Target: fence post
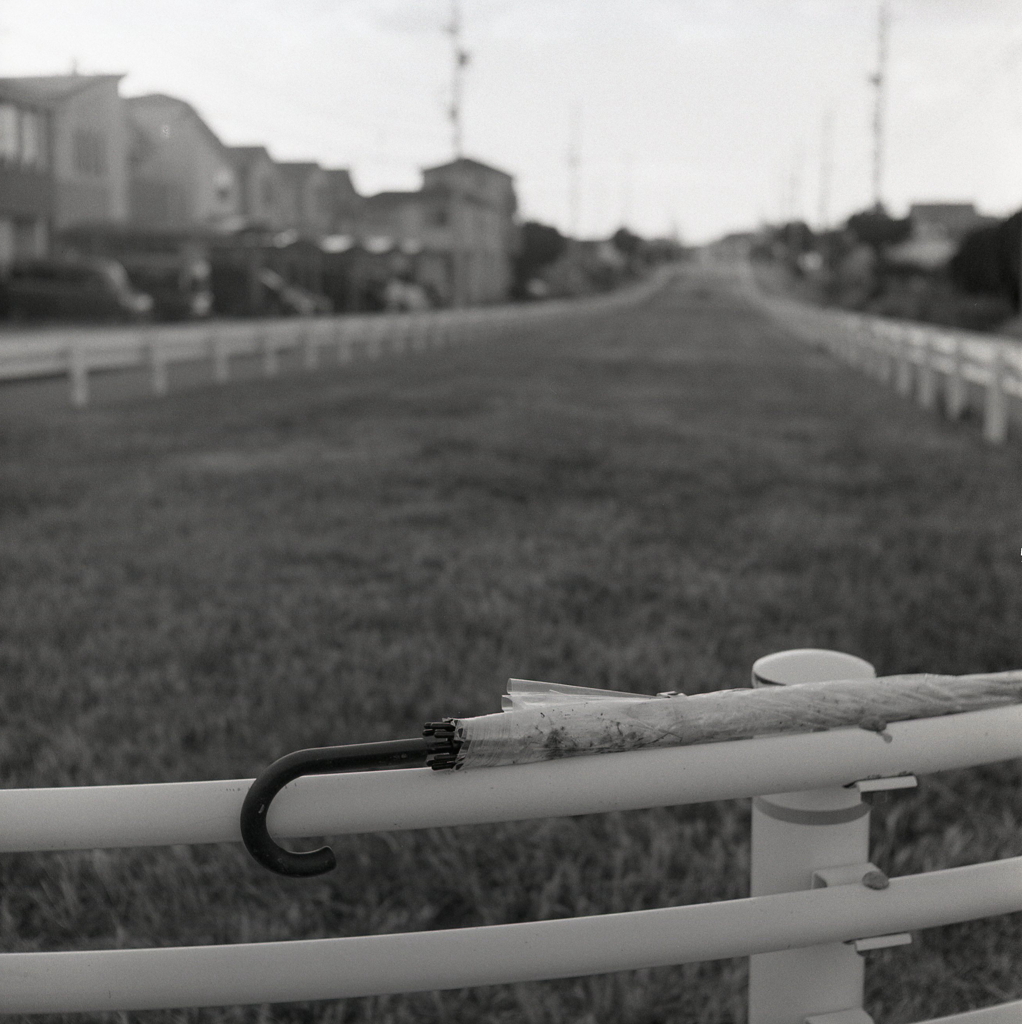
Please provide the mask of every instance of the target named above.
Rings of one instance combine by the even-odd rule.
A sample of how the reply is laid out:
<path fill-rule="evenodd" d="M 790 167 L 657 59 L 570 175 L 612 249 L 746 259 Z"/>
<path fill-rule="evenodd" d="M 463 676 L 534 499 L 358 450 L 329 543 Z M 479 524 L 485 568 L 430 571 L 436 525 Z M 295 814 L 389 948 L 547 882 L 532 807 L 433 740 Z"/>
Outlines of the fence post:
<path fill-rule="evenodd" d="M 967 384 L 963 371 L 963 361 L 962 341 L 960 337 L 955 337 L 952 355 L 952 368 L 946 383 L 945 400 L 946 415 L 953 420 L 959 420 L 964 413 L 967 405 Z"/>
<path fill-rule="evenodd" d="M 391 353 L 398 355 L 403 354 L 407 348 L 407 312 L 401 313 L 387 313 L 383 315 L 389 320 L 386 338 L 389 343 Z"/>
<path fill-rule="evenodd" d="M 453 341 L 451 323 L 451 315 L 449 310 L 445 309 L 436 314 L 438 318 L 435 327 L 433 339 L 434 348 L 443 348 Z"/>
<path fill-rule="evenodd" d="M 912 342 L 908 331 L 903 328 L 898 330 L 894 344 L 896 351 L 896 392 L 905 398 L 911 395 L 913 382 L 912 365 Z"/>
<path fill-rule="evenodd" d="M 314 324 L 305 324 L 302 329 L 303 359 L 303 363 L 305 370 L 310 372 L 316 370 L 318 363 L 319 350 L 318 345 L 318 340 Z"/>
<path fill-rule="evenodd" d="M 925 409 L 932 409 L 935 403 L 936 395 L 936 375 L 934 365 L 934 342 L 929 332 L 924 330 L 920 334 L 920 361 L 918 379 L 918 401 L 920 406 Z"/>
<path fill-rule="evenodd" d="M 263 372 L 265 377 L 272 377 L 277 375 L 279 371 L 279 355 L 271 329 L 263 328 L 260 339 L 262 347 L 263 363 Z"/>
<path fill-rule="evenodd" d="M 227 383 L 229 379 L 229 352 L 224 338 L 214 329 L 209 341 L 213 367 L 213 378 L 216 383 Z"/>
<path fill-rule="evenodd" d="M 863 315 L 861 323 L 862 347 L 862 359 L 860 365 L 863 371 L 874 378 L 881 378 L 881 362 L 878 338 L 876 333 L 875 326 L 867 315 Z"/>
<path fill-rule="evenodd" d="M 850 319 L 847 324 L 846 343 L 846 361 L 852 368 L 861 369 L 863 365 L 862 325 L 859 316 L 855 314 L 849 314 Z"/>
<path fill-rule="evenodd" d="M 847 365 L 851 367 L 858 365 L 858 324 L 853 315 L 849 313 L 842 319 L 842 340 L 841 355 Z"/>
<path fill-rule="evenodd" d="M 168 391 L 168 381 L 167 364 L 164 352 L 158 338 L 153 337 L 148 344 L 148 353 L 153 394 L 160 396 L 166 395 Z"/>
<path fill-rule="evenodd" d="M 990 366 L 990 373 L 985 395 L 984 420 L 984 437 L 990 444 L 1002 444 L 1007 438 L 1007 402 L 1004 388 L 1005 362 L 1001 344 L 994 341 Z"/>
<path fill-rule="evenodd" d="M 884 385 L 890 386 L 895 374 L 895 358 L 892 348 L 891 340 L 888 334 L 883 330 L 879 331 L 873 330 L 877 345 L 878 369 L 878 377 Z"/>
<path fill-rule="evenodd" d="M 753 798 L 750 895 L 756 896 L 812 889 L 814 870 L 868 863 L 869 809 L 857 790 L 840 787 Z M 835 943 L 751 956 L 750 960 L 748 1024 L 802 1024 L 807 1016 L 863 1008 L 864 962 L 852 945 Z M 842 652 L 812 649 L 785 651 L 756 660 L 752 672 L 753 686 L 787 685 L 842 679 L 876 677 L 872 664 Z"/>
<path fill-rule="evenodd" d="M 429 338 L 432 321 L 429 313 L 420 311 L 414 314 L 412 326 L 412 350 L 418 352 L 426 351 L 429 347 Z"/>
<path fill-rule="evenodd" d="M 377 312 L 367 324 L 366 335 L 366 357 L 372 360 L 381 358 L 383 351 L 385 329 L 384 318 L 386 314 Z"/>
<path fill-rule="evenodd" d="M 350 321 L 341 319 L 337 322 L 335 333 L 336 355 L 337 362 L 342 365 L 352 362 L 354 356 L 353 349 L 354 341 L 353 337 L 354 329 Z"/>
<path fill-rule="evenodd" d="M 80 339 L 75 339 L 68 348 L 68 368 L 71 405 L 76 408 L 82 408 L 87 405 L 89 396 L 88 385 L 88 364 L 85 348 Z"/>

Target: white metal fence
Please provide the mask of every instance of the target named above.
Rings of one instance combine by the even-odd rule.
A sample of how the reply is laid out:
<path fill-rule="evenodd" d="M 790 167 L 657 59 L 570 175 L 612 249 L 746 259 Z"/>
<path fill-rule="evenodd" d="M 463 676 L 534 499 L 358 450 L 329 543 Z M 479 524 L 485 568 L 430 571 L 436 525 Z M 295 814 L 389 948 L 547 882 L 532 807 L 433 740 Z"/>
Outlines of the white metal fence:
<path fill-rule="evenodd" d="M 599 314 L 643 301 L 668 281 L 677 270 L 665 265 L 642 282 L 613 292 L 587 298 L 412 313 L 305 317 L 182 324 L 10 331 L 0 334 L 0 382 L 37 377 L 67 376 L 72 406 L 81 407 L 88 405 L 90 373 L 147 367 L 154 395 L 167 394 L 172 364 L 203 361 L 210 367 L 210 380 L 223 384 L 231 378 L 233 361 L 240 357 L 258 357 L 265 377 L 279 374 L 281 355 L 298 351 L 304 370 L 313 371 L 326 359 L 343 364 L 357 357 L 373 359 L 389 354 L 424 351 L 463 341 L 479 339 L 508 329 L 555 323 L 567 316 Z"/>
<path fill-rule="evenodd" d="M 462 772 L 434 772 L 427 768 L 302 777 L 283 790 L 270 809 L 269 827 L 277 837 L 361 833 L 539 818 L 753 797 L 752 892 L 748 899 L 570 919 L 389 935 L 199 947 L 0 954 L 0 1013 L 99 1012 L 331 999 L 552 979 L 750 955 L 750 1024 L 872 1024 L 862 1005 L 862 953 L 905 943 L 912 931 L 1022 910 L 1022 857 L 889 879 L 867 860 L 869 809 L 863 794 L 914 785 L 916 775 L 1022 757 L 1022 705 L 889 724 L 883 734 L 856 728 L 559 760 Z M 251 779 L 175 784 L 0 791 L 0 853 L 238 841 L 240 809 Z M 807 663 L 815 680 L 846 673 L 849 655 L 801 650 L 761 659 L 757 683 L 805 682 Z M 945 1024 L 1005 1024 L 1022 1020 L 1022 1001 L 943 1018 Z M 783 877 L 792 863 L 800 865 L 797 877 Z"/>
<path fill-rule="evenodd" d="M 756 303 L 801 339 L 823 347 L 836 357 L 892 386 L 902 395 L 915 398 L 922 408 L 934 409 L 941 405 L 948 418 L 959 419 L 971 408 L 981 412 L 985 439 L 997 445 L 1007 439 L 1010 422 L 1022 420 L 1022 343 L 979 333 L 820 307 L 757 291 L 750 275 L 746 278 Z"/>

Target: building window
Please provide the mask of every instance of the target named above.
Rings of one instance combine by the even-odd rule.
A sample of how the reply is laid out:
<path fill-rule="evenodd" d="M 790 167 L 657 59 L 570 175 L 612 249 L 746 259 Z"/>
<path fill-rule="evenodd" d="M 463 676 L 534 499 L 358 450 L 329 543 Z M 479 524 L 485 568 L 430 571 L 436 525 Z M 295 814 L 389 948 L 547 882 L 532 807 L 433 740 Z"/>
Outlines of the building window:
<path fill-rule="evenodd" d="M 102 133 L 94 129 L 76 129 L 73 135 L 73 162 L 76 171 L 81 174 L 91 176 L 102 176 L 107 172 L 106 152 Z"/>
<path fill-rule="evenodd" d="M 0 162 L 17 162 L 20 148 L 19 141 L 19 126 L 18 109 L 10 104 L 0 104 Z"/>
<path fill-rule="evenodd" d="M 234 176 L 231 170 L 225 167 L 220 167 L 216 173 L 214 182 L 217 200 L 222 204 L 230 201 L 233 195 L 234 181 Z"/>
<path fill-rule="evenodd" d="M 23 110 L 21 118 L 21 160 L 22 164 L 29 167 L 44 168 L 46 163 L 44 145 L 43 122 L 40 115 Z"/>

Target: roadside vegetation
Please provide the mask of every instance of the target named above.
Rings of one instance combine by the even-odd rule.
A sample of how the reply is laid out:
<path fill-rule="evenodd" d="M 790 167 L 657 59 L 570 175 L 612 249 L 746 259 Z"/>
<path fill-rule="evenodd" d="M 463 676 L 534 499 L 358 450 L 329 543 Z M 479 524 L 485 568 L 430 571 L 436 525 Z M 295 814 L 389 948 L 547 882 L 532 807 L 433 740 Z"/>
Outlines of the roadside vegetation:
<path fill-rule="evenodd" d="M 494 712 L 509 676 L 653 693 L 744 686 L 756 656 L 801 645 L 837 648 L 867 657 L 881 673 L 994 671 L 1022 667 L 1022 454 L 1017 444 L 988 449 L 974 424 L 944 424 L 782 333 L 712 280 L 692 275 L 639 308 L 475 347 L 152 398 L 110 400 L 78 413 L 47 403 L 0 415 L 0 786 L 33 787 L 250 777 L 277 756 L 300 747 L 417 735 L 426 720 Z M 0 857 L 0 947 L 6 951 L 191 944 L 306 938 L 508 922 L 736 898 L 748 894 L 748 801 L 634 813 L 336 839 L 341 871 L 313 880 L 279 879 L 254 865 L 239 845 Z M 130 1015 L 132 1021 L 521 1022 L 528 1024 L 709 1024 L 744 1020 L 745 962 L 726 961 L 590 979 L 323 1004 Z M 921 779 L 919 790 L 892 794 L 874 808 L 872 860 L 891 875 L 1022 855 L 1022 769 L 1015 762 Z M 891 1024 L 1022 997 L 1022 914 L 918 934 L 912 946 L 868 954 L 868 1011 Z"/>

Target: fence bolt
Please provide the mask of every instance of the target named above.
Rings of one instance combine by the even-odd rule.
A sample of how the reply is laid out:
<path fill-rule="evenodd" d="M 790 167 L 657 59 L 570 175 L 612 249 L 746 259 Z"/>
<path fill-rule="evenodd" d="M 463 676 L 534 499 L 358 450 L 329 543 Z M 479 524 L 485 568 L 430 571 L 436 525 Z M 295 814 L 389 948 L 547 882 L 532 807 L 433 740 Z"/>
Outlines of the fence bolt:
<path fill-rule="evenodd" d="M 854 787 L 838 787 L 754 798 L 752 810 L 751 896 L 813 889 L 815 873 L 855 866 L 860 880 L 874 867 L 868 864 L 869 806 Z M 860 1016 L 847 1019 L 872 1023 L 863 1013 L 864 961 L 852 946 L 840 942 L 754 956 L 750 957 L 748 1024 L 801 1024 L 811 1015 L 858 1008 Z M 755 661 L 752 674 L 754 686 L 785 685 L 832 680 L 876 677 L 872 664 L 842 652 L 809 649 L 780 652 Z"/>
<path fill-rule="evenodd" d="M 860 1008 L 808 1016 L 804 1018 L 804 1024 L 874 1024 L 872 1017 Z"/>
<path fill-rule="evenodd" d="M 911 933 L 898 933 L 853 940 L 849 943 L 859 953 L 879 949 L 911 944 L 912 938 Z"/>
<path fill-rule="evenodd" d="M 1007 405 L 1004 387 L 1005 365 L 1003 351 L 1000 344 L 994 343 L 990 367 L 990 373 L 985 396 L 984 425 L 984 438 L 989 442 L 995 444 L 1003 443 L 1007 436 Z"/>

